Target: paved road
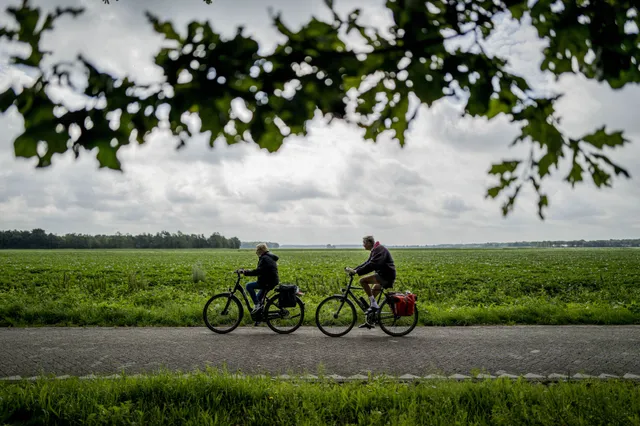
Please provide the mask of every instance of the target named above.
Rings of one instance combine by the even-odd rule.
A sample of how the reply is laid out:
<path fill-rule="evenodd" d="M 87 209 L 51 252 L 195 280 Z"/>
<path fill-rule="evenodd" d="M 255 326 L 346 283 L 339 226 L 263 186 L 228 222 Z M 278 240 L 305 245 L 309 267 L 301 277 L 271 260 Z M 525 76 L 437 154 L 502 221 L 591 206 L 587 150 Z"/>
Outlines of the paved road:
<path fill-rule="evenodd" d="M 430 374 L 450 375 L 457 374 L 469 375 L 480 369 L 492 375 L 561 374 L 572 376 L 577 373 L 593 375 L 609 374 L 619 376 L 640 375 L 640 326 L 484 326 L 480 327 L 419 327 L 405 338 L 393 338 L 378 330 L 355 330 L 341 338 L 328 338 L 312 327 L 304 327 L 290 335 L 277 335 L 265 327 L 244 327 L 226 335 L 217 335 L 204 328 L 6 328 L 0 329 L 0 379 L 12 376 L 32 377 L 41 373 L 76 376 L 144 373 L 163 368 L 185 371 L 225 365 L 231 371 L 249 374 L 318 374 L 321 364 L 325 374 L 351 376 L 355 374 L 382 373 L 398 376 L 409 374 L 423 377 Z"/>

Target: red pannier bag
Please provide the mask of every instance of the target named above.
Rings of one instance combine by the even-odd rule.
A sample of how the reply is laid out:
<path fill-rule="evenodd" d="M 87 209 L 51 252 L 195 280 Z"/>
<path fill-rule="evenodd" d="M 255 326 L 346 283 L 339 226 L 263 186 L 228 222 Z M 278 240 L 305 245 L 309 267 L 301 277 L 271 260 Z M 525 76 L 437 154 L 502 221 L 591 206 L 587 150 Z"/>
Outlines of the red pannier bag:
<path fill-rule="evenodd" d="M 397 316 L 411 316 L 414 314 L 415 304 L 417 297 L 415 294 L 408 292 L 404 293 L 394 293 L 389 296 L 390 301 L 390 305 L 393 313 Z"/>

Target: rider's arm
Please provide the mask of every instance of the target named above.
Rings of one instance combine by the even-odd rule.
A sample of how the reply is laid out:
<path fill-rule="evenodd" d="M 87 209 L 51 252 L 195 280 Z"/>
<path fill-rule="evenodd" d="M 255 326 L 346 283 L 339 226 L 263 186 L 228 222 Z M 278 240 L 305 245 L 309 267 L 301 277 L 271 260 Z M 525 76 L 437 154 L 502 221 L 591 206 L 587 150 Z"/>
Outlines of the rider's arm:
<path fill-rule="evenodd" d="M 244 273 L 245 276 L 256 276 L 260 275 L 260 268 L 255 268 L 257 269 L 249 270 L 245 270 Z"/>
<path fill-rule="evenodd" d="M 362 275 L 366 274 L 375 270 L 375 268 L 383 263 L 384 255 L 380 249 L 376 248 L 371 250 L 371 253 L 369 258 L 366 262 L 359 266 L 354 269 L 358 275 Z"/>
<path fill-rule="evenodd" d="M 245 270 L 244 275 L 247 276 L 258 276 L 262 273 L 264 269 L 264 265 L 262 260 L 261 258 L 258 262 L 257 268 L 252 270 Z"/>
<path fill-rule="evenodd" d="M 372 252 L 370 252 L 369 256 L 366 261 L 354 268 L 356 271 L 360 268 L 362 268 L 366 266 L 370 261 L 372 256 Z"/>

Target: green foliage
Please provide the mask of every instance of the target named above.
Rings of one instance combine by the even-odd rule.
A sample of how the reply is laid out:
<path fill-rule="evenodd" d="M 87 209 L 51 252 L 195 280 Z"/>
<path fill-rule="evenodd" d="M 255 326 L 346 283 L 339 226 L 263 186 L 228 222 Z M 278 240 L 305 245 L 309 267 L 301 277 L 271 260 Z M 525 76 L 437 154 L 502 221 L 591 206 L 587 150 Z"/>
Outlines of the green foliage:
<path fill-rule="evenodd" d="M 148 289 L 148 283 L 145 278 L 143 273 L 139 271 L 133 271 L 128 273 L 127 290 L 130 293 L 138 292 L 144 290 Z"/>
<path fill-rule="evenodd" d="M 0 112 L 14 106 L 25 119 L 25 130 L 13 143 L 16 157 L 38 157 L 37 167 L 50 166 L 53 156 L 71 149 L 77 157 L 82 149 L 97 149 L 96 157 L 101 167 L 121 170 L 118 149 L 134 140 L 144 144 L 146 135 L 164 123 L 183 146 L 193 134 L 183 121 L 184 114 L 197 114 L 202 122 L 201 132 L 209 133 L 211 147 L 220 138 L 231 144 L 246 139 L 271 152 L 277 151 L 288 135 L 306 135 L 308 121 L 318 113 L 329 119 L 340 118 L 363 128 L 366 139 L 376 140 L 383 134 L 390 134 L 403 146 L 406 134 L 420 109 L 409 110 L 410 94 L 427 106 L 451 96 L 465 102 L 464 114 L 491 119 L 502 114 L 521 125 L 521 133 L 513 143 L 530 144 L 532 153 L 528 159 L 517 159 L 518 174 L 502 165 L 489 171 L 499 177 L 499 183 L 488 190 L 487 197 L 507 196 L 501 211 L 508 216 L 523 186 L 530 185 L 538 195 L 538 213 L 541 219 L 550 202 L 541 185 L 567 157 L 572 167 L 565 180 L 573 186 L 583 180 L 583 172 L 589 172 L 596 187 L 611 186 L 612 174 L 630 177 L 627 171 L 609 159 L 606 151 L 629 143 L 622 133 L 601 128 L 575 141 L 562 132 L 553 106 L 559 96 L 546 97 L 535 94 L 525 78 L 509 73 L 509 59 L 488 55 L 483 46 L 493 33 L 495 17 L 507 15 L 521 22 L 529 18 L 539 37 L 547 41 L 540 69 L 558 77 L 569 72 L 607 84 L 615 90 L 640 81 L 640 35 L 625 28 L 640 24 L 637 6 L 633 0 L 586 1 L 518 0 L 493 1 L 435 0 L 428 2 L 389 0 L 385 5 L 394 21 L 385 36 L 380 28 L 367 28 L 359 22 L 359 9 L 343 17 L 333 10 L 333 1 L 325 0 L 333 15 L 332 23 L 313 18 L 294 33 L 276 13 L 272 21 L 284 40 L 272 53 L 260 54 L 258 42 L 238 31 L 232 39 L 224 39 L 206 22 L 191 22 L 183 33 L 148 13 L 149 23 L 167 42 L 154 59 L 165 75 L 166 83 L 145 86 L 101 72 L 83 57 L 71 64 L 57 64 L 46 70 L 41 61 L 47 55 L 38 48 L 44 31 L 52 30 L 54 21 L 65 14 L 77 15 L 82 11 L 68 8 L 46 15 L 42 29 L 36 26 L 42 12 L 25 0 L 22 7 L 6 9 L 17 20 L 19 31 L 0 29 L 0 36 L 32 46 L 29 58 L 11 57 L 13 63 L 33 67 L 39 76 L 32 86 L 17 94 L 11 89 L 0 95 Z M 45 90 L 52 85 L 64 87 L 87 96 L 87 106 L 70 112 L 50 100 Z M 348 48 L 340 37 L 345 33 L 359 33 L 365 46 L 357 51 Z M 68 77 L 74 68 L 87 74 L 87 87 L 83 90 L 73 85 Z M 240 119 L 230 106 L 236 99 L 252 114 L 250 119 Z M 166 124 L 157 118 L 155 111 L 164 104 L 171 108 Z M 447 50 L 446 42 L 468 40 L 471 47 Z M 72 127 L 81 131 L 78 140 L 69 138 Z M 356 104 L 355 113 L 346 111 L 351 101 Z M 118 115 L 114 122 L 106 116 Z"/>
<path fill-rule="evenodd" d="M 640 324 L 640 286 L 640 251 L 633 249 L 485 249 L 475 250 L 395 249 L 393 253 L 399 273 L 394 289 L 401 291 L 410 290 L 419 295 L 420 323 L 425 325 L 519 324 Z M 202 308 L 210 296 L 233 287 L 236 276 L 231 272 L 238 268 L 254 268 L 256 261 L 255 250 L 32 250 L 0 251 L 0 326 L 43 325 L 203 325 Z M 366 256 L 365 250 L 281 250 L 277 250 L 281 282 L 297 284 L 303 290 L 307 312 L 314 312 L 319 302 L 329 295 L 339 293 L 348 280 L 342 268 L 360 264 Z M 313 326 L 313 315 L 307 315 L 304 324 Z M 252 324 L 247 314 L 244 324 Z"/>
<path fill-rule="evenodd" d="M 261 425 L 265 424 L 294 425 L 358 424 L 377 425 L 457 424 L 534 424 L 538 425 L 635 424 L 640 423 L 640 386 L 632 381 L 608 380 L 586 380 L 546 384 L 506 379 L 490 379 L 460 382 L 435 380 L 418 383 L 403 383 L 376 376 L 367 382 L 337 383 L 328 378 L 313 383 L 295 376 L 287 381 L 266 377 L 238 376 L 225 371 L 208 369 L 187 374 L 163 372 L 140 377 L 50 380 L 46 378 L 9 384 L 0 384 L 0 423 L 5 424 L 81 424 L 86 425 L 109 424 L 180 424 Z"/>
<path fill-rule="evenodd" d="M 206 280 L 206 274 L 201 265 L 197 264 L 192 267 L 192 280 L 194 283 L 203 282 Z"/>

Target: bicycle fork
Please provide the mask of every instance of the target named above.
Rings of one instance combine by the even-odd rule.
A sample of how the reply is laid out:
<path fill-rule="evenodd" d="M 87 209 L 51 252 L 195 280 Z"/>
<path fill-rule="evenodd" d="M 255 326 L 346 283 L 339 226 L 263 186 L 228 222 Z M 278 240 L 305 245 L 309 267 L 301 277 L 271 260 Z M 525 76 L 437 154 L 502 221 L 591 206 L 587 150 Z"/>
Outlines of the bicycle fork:
<path fill-rule="evenodd" d="M 228 315 L 228 310 L 231 303 L 231 298 L 232 300 L 233 295 L 231 292 L 227 298 L 227 301 L 221 313 L 221 315 Z"/>

